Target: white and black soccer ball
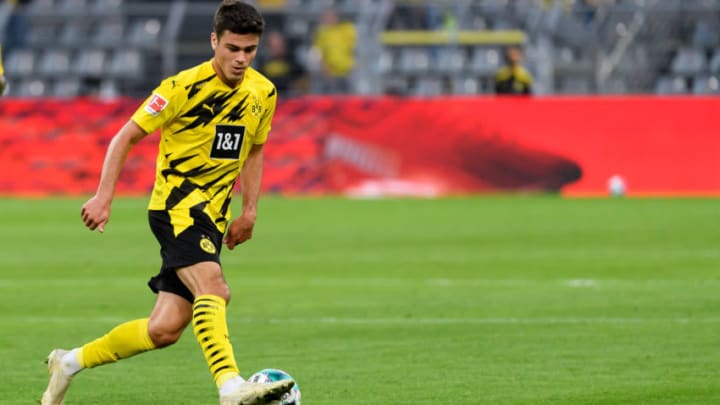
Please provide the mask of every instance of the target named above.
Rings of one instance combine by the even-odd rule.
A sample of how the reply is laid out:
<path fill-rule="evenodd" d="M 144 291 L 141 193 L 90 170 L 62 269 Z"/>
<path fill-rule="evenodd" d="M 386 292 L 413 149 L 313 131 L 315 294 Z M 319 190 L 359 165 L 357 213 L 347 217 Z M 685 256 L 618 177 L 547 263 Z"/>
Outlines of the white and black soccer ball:
<path fill-rule="evenodd" d="M 294 380 L 295 384 L 291 390 L 291 391 L 283 395 L 282 399 L 278 402 L 273 402 L 273 405 L 301 405 L 301 393 L 297 381 L 287 373 L 285 371 L 277 369 L 263 369 L 252 375 L 249 379 L 250 382 L 259 383 L 269 383 L 284 380 Z"/>

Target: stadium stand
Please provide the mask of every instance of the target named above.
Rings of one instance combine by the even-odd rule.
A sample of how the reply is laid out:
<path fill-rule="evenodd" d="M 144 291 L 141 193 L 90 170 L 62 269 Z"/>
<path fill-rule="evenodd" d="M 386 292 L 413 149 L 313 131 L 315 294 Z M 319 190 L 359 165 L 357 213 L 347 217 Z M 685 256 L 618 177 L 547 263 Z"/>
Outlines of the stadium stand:
<path fill-rule="evenodd" d="M 296 57 L 313 79 L 318 73 L 318 60 L 312 49 L 312 35 L 323 10 L 332 7 L 357 26 L 359 40 L 352 92 L 359 94 L 395 94 L 423 96 L 492 93 L 494 73 L 503 63 L 503 47 L 514 44 L 523 45 L 526 65 L 534 78 L 534 94 L 598 94 L 631 93 L 682 94 L 716 94 L 720 67 L 720 0 L 497 0 L 440 2 L 428 0 L 258 0 L 270 27 L 282 31 Z M 209 20 L 217 1 L 75 0 L 33 0 L 24 6 L 0 8 L 1 33 L 11 12 L 24 14 L 28 31 L 22 45 L 4 49 L 10 97 L 48 96 L 69 97 L 88 94 L 143 96 L 166 75 L 211 57 L 208 44 Z"/>

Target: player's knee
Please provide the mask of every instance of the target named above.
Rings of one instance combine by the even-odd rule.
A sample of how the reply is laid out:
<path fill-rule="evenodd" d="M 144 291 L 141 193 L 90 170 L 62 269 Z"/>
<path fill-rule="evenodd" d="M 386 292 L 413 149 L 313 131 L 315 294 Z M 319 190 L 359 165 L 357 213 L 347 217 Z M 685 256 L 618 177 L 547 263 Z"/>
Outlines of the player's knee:
<path fill-rule="evenodd" d="M 161 348 L 169 346 L 177 342 L 182 334 L 182 329 L 176 330 L 173 328 L 167 328 L 166 326 L 150 323 L 148 329 L 148 333 L 156 348 Z"/>
<path fill-rule="evenodd" d="M 217 278 L 213 279 L 209 286 L 208 293 L 219 297 L 223 299 L 228 303 L 229 303 L 231 296 L 230 289 L 227 283 L 220 274 Z"/>
<path fill-rule="evenodd" d="M 231 294 L 229 286 L 225 283 L 223 286 L 218 289 L 218 295 L 226 301 L 226 304 L 229 304 L 231 298 Z"/>

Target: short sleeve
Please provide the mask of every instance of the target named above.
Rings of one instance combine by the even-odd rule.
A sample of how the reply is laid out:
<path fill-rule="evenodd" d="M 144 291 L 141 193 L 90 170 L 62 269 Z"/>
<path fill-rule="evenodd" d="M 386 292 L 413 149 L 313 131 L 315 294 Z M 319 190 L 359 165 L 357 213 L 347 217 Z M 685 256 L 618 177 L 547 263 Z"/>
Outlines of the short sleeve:
<path fill-rule="evenodd" d="M 131 119 L 143 129 L 147 133 L 152 133 L 174 118 L 180 110 L 184 100 L 185 92 L 183 88 L 176 84 L 176 79 L 172 77 L 163 81 L 144 102 L 133 115 Z"/>
<path fill-rule="evenodd" d="M 274 87 L 267 95 L 265 101 L 265 110 L 258 126 L 254 142 L 256 144 L 264 144 L 267 140 L 271 127 L 272 120 L 275 112 L 277 100 L 277 92 Z"/>

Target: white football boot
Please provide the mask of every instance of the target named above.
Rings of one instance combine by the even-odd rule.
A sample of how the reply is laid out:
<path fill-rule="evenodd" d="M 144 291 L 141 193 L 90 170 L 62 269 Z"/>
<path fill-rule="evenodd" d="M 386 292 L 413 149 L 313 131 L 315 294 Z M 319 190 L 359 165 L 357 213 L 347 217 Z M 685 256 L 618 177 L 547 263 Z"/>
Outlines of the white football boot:
<path fill-rule="evenodd" d="M 284 380 L 270 383 L 262 383 L 244 382 L 240 384 L 231 392 L 220 396 L 220 405 L 264 405 L 271 404 L 275 401 L 280 400 L 283 395 L 291 390 L 294 385 L 294 381 L 290 380 Z"/>
<path fill-rule="evenodd" d="M 46 363 L 48 364 L 49 380 L 47 388 L 43 394 L 41 402 L 41 405 L 63 405 L 64 396 L 72 380 L 73 375 L 67 374 L 62 366 L 62 359 L 68 351 L 60 349 L 54 349 L 48 356 Z"/>

